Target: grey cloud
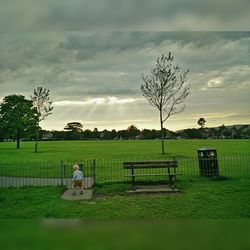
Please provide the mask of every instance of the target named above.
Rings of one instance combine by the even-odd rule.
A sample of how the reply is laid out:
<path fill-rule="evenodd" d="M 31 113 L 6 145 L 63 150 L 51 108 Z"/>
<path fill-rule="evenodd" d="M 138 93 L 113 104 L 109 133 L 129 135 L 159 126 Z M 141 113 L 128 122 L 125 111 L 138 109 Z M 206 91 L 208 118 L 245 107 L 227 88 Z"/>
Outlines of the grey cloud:
<path fill-rule="evenodd" d="M 27 31 L 36 30 L 101 30 L 117 30 L 121 29 L 130 30 L 177 30 L 181 29 L 196 30 L 233 30 L 248 30 L 249 16 L 249 1 L 245 0 L 222 0 L 218 1 L 214 0 L 207 1 L 203 0 L 177 0 L 173 1 L 169 0 L 157 0 L 153 1 L 149 0 L 71 0 L 45 0 L 41 1 L 25 0 L 15 0 L 9 1 L 1 0 L 0 19 L 0 30 L 23 30 Z"/>
<path fill-rule="evenodd" d="M 0 85 L 3 84 L 4 84 L 5 80 L 0 76 Z"/>
<path fill-rule="evenodd" d="M 233 41 L 242 39 L 249 38 L 250 32 L 181 32 L 136 32 L 74 32 L 64 41 L 59 44 L 59 47 L 64 49 L 83 50 L 89 51 L 94 50 L 98 52 L 100 51 L 107 50 L 123 51 L 131 49 L 144 48 L 148 46 L 158 46 L 165 42 L 176 43 L 180 46 L 184 46 L 191 43 L 194 47 L 199 48 L 209 46 L 213 43 L 217 43 L 219 41 Z"/>
<path fill-rule="evenodd" d="M 59 45 L 60 48 L 77 51 L 77 59 L 88 59 L 95 56 L 95 54 L 108 51 L 121 52 L 129 50 L 143 49 L 143 48 L 151 46 L 157 46 L 164 42 L 167 38 L 166 33 L 156 33 L 134 32 L 105 32 L 95 33 L 97 32 L 83 33 L 76 32 L 70 35 L 66 41 L 62 41 Z"/>
<path fill-rule="evenodd" d="M 240 43 L 241 49 L 246 49 L 246 52 L 241 59 L 244 63 L 248 63 L 248 58 L 250 51 L 249 43 L 250 33 L 248 32 L 97 32 L 75 32 L 68 35 L 68 37 L 59 43 L 58 47 L 67 50 L 75 51 L 75 56 L 77 60 L 90 60 L 100 53 L 116 53 L 119 57 L 119 53 L 133 51 L 137 52 L 147 49 L 151 50 L 164 47 L 170 50 L 183 51 L 184 53 L 180 53 L 181 59 L 188 62 L 194 60 L 189 54 L 185 57 L 185 52 L 190 51 L 195 57 L 199 56 L 199 60 L 203 58 L 202 52 L 206 56 L 206 52 L 214 51 L 214 54 L 208 56 L 214 56 L 214 60 L 218 66 L 222 66 L 225 62 L 225 61 L 235 63 L 235 60 L 239 60 L 239 57 L 232 56 L 232 53 L 238 53 L 227 49 L 227 45 L 235 43 L 235 46 Z M 221 48 L 228 51 L 221 57 Z M 168 53 L 166 50 L 161 53 Z"/>
<path fill-rule="evenodd" d="M 204 69 L 204 63 L 212 64 L 205 58 L 210 51 L 217 52 L 210 56 L 214 56 L 214 62 L 220 67 L 228 63 L 232 64 L 239 63 L 247 64 L 250 50 L 249 45 L 250 32 L 226 32 L 222 33 L 191 32 L 102 32 L 62 32 L 40 32 L 36 33 L 25 33 L 7 34 L 0 37 L 0 55 L 1 59 L 0 64 L 0 71 L 7 70 L 15 71 L 40 65 L 52 66 L 76 63 L 79 61 L 92 60 L 90 64 L 85 64 L 85 69 L 90 69 L 94 66 L 94 70 L 99 69 L 107 69 L 112 65 L 101 62 L 99 56 L 97 61 L 93 59 L 101 53 L 103 57 L 108 56 L 107 61 L 112 57 L 124 57 L 125 61 L 128 53 L 144 53 L 146 57 L 149 52 L 156 49 L 160 52 L 157 56 L 162 53 L 166 53 L 170 50 L 177 50 L 180 60 L 187 64 L 193 64 L 194 58 L 200 60 L 204 59 L 202 66 Z M 241 57 L 234 56 L 241 51 L 231 51 L 226 46 L 231 43 L 243 50 L 245 50 Z M 104 54 L 109 52 L 109 55 Z M 111 66 L 116 67 L 116 64 Z"/>
<path fill-rule="evenodd" d="M 74 32 L 48 32 L 8 33 L 0 35 L 0 71 L 1 97 L 13 93 L 25 94 L 28 98 L 34 88 L 41 84 L 50 89 L 51 96 L 54 101 L 63 100 L 84 100 L 91 97 L 123 96 L 136 98 L 140 96 L 141 72 L 148 74 L 155 63 L 155 59 L 163 53 L 173 52 L 177 63 L 185 69 L 190 68 L 189 82 L 191 89 L 191 93 L 186 102 L 188 108 L 184 113 L 189 115 L 218 112 L 222 113 L 232 109 L 232 114 L 246 109 L 249 104 L 249 46 L 250 32 L 82 32 L 76 31 Z M 131 104 L 129 108 L 124 105 L 124 119 L 144 116 L 148 119 L 159 119 L 151 106 L 146 102 Z M 224 83 L 218 88 L 209 88 L 208 82 L 221 77 Z M 54 120 L 60 119 L 65 121 L 68 117 L 63 110 L 55 111 Z M 87 110 L 81 110 L 77 111 L 70 109 L 66 113 L 76 117 L 79 111 L 84 118 Z M 103 110 L 99 107 L 97 111 L 93 111 L 93 120 L 96 113 L 103 111 L 110 116 L 111 112 Z M 181 114 L 178 118 L 185 120 Z"/>

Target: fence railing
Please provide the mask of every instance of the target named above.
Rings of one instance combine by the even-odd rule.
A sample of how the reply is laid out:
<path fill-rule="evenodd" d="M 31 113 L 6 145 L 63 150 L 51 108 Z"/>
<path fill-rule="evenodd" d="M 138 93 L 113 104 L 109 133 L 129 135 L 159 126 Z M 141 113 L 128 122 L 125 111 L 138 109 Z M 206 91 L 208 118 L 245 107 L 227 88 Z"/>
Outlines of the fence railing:
<path fill-rule="evenodd" d="M 123 182 L 130 181 L 130 179 L 124 176 L 129 173 L 130 170 L 123 169 L 123 161 L 134 161 L 157 160 L 160 159 L 138 158 L 117 158 L 115 159 L 93 159 L 74 161 L 48 162 L 5 163 L 0 163 L 0 187 L 17 186 L 43 186 L 70 185 L 73 172 L 72 166 L 75 164 L 79 164 L 82 168 L 84 174 L 85 188 L 92 186 L 94 183 Z M 178 163 L 177 172 L 178 174 L 177 181 L 199 180 L 199 181 L 208 180 L 212 177 L 220 177 L 234 179 L 250 179 L 250 156 L 222 156 L 215 159 L 205 159 L 200 163 L 196 157 L 184 158 L 175 158 Z M 138 181 L 159 181 L 167 178 L 163 176 L 146 176 L 142 177 L 138 177 Z M 142 171 L 150 174 L 157 173 L 162 173 L 168 170 L 156 168 L 158 169 L 145 169 L 137 170 L 138 172 Z M 166 160 L 172 160 L 173 158 L 165 159 Z"/>

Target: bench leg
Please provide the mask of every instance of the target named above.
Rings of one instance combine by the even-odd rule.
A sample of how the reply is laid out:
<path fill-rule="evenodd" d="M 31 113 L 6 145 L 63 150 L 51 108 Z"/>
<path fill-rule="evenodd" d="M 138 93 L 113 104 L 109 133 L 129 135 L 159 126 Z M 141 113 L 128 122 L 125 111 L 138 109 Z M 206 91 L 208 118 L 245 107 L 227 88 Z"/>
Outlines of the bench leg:
<path fill-rule="evenodd" d="M 176 188 L 174 187 L 174 183 L 173 178 L 175 176 L 169 175 L 169 185 L 171 189 L 172 189 Z"/>
<path fill-rule="evenodd" d="M 134 174 L 134 170 L 132 167 L 132 190 L 133 190 L 137 189 L 135 187 L 135 176 L 133 176 Z"/>

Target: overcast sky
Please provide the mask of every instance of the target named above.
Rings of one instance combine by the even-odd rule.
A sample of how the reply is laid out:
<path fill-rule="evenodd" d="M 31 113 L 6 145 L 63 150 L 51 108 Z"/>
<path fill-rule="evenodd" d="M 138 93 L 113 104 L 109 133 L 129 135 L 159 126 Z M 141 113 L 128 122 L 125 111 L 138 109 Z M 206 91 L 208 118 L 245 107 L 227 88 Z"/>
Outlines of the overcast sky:
<path fill-rule="evenodd" d="M 53 114 L 40 124 L 45 129 L 63 129 L 67 122 L 76 121 L 83 123 L 84 128 L 113 129 L 121 129 L 133 124 L 140 128 L 159 128 L 159 116 L 157 110 L 150 106 L 140 93 L 140 85 L 142 84 L 141 73 L 147 74 L 154 65 L 156 58 L 171 51 L 175 58 L 175 62 L 179 64 L 183 70 L 190 69 L 188 83 L 190 87 L 190 94 L 186 100 L 186 110 L 182 113 L 174 116 L 167 121 L 165 125 L 167 129 L 176 130 L 188 127 L 198 127 L 197 121 L 201 116 L 207 120 L 207 127 L 234 124 L 245 124 L 250 122 L 250 32 L 126 32 L 94 31 L 96 32 L 77 31 L 71 32 L 67 31 L 33 32 L 10 32 L 2 33 L 0 37 L 0 101 L 5 96 L 11 94 L 22 94 L 29 98 L 34 88 L 41 85 L 49 89 L 54 107 Z"/>

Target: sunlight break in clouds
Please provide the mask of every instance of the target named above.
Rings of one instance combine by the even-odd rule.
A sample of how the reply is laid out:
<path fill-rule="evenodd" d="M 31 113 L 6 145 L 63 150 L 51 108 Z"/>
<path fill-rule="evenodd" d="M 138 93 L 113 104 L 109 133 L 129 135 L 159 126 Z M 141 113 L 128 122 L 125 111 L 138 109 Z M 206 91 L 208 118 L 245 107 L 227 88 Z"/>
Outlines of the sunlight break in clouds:
<path fill-rule="evenodd" d="M 208 85 L 209 88 L 218 88 L 222 87 L 224 82 L 222 77 L 218 77 L 220 78 L 213 79 L 209 81 L 207 85 Z"/>
<path fill-rule="evenodd" d="M 93 98 L 86 101 L 73 101 L 69 100 L 57 101 L 53 103 L 56 106 L 76 106 L 89 105 L 96 104 L 94 105 L 109 104 L 107 105 L 120 104 L 133 103 L 137 101 L 137 99 L 133 98 L 126 98 L 120 99 L 116 97 L 109 97 L 105 98 Z"/>

